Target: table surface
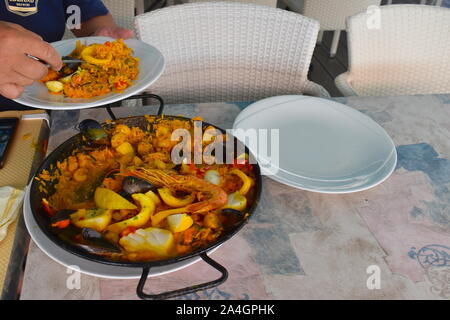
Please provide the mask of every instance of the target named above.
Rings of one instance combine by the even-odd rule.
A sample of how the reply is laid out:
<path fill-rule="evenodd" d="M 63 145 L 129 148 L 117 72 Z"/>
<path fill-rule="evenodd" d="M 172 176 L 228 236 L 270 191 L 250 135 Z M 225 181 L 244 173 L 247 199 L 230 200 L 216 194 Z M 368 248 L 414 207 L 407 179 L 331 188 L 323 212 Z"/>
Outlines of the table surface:
<path fill-rule="evenodd" d="M 364 113 L 381 125 L 395 141 L 398 153 L 398 165 L 392 176 L 382 184 L 370 190 L 346 195 L 333 195 L 308 192 L 286 186 L 264 177 L 260 204 L 245 228 L 210 255 L 229 270 L 229 279 L 218 287 L 182 296 L 177 299 L 450 299 L 450 95 L 420 95 L 393 97 L 356 97 L 335 99 Z M 21 299 L 137 299 L 136 293 L 137 280 L 113 280 L 81 275 L 79 289 L 66 285 L 71 273 L 67 268 L 52 260 L 32 242 L 30 246 L 24 277 Z M 206 104 L 168 105 L 163 112 L 170 115 L 199 116 L 222 128 L 231 128 L 234 118 L 250 103 L 204 103 Z M 163 291 L 215 279 L 219 275 L 203 262 L 199 262 L 179 271 L 149 279 L 146 291 Z M 75 133 L 75 125 L 86 117 L 102 121 L 109 118 L 104 109 L 89 109 L 80 111 L 59 111 L 53 113 L 49 149 L 51 150 Z M 118 118 L 132 115 L 155 114 L 155 107 L 125 107 L 113 109 Z M 372 279 L 379 274 L 379 288 Z"/>

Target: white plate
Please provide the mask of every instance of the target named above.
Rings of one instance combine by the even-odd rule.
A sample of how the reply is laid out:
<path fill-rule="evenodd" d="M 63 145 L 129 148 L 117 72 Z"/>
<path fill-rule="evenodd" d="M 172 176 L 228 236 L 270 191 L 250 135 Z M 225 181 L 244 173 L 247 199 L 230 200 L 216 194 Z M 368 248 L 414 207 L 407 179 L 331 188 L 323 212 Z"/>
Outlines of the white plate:
<path fill-rule="evenodd" d="M 41 231 L 34 218 L 31 211 L 30 205 L 29 186 L 25 194 L 23 210 L 24 218 L 26 226 L 33 240 L 42 251 L 55 261 L 67 267 L 72 266 L 77 266 L 80 270 L 80 272 L 97 277 L 115 279 L 136 279 L 141 277 L 142 272 L 142 268 L 132 268 L 116 266 L 112 266 L 105 264 L 95 262 L 81 258 L 64 250 L 55 244 Z M 184 261 L 165 266 L 158 267 L 154 267 L 150 269 L 149 277 L 157 276 L 173 272 L 187 267 L 203 259 L 199 257 L 195 257 Z M 219 246 L 210 251 L 209 254 L 216 250 Z"/>
<path fill-rule="evenodd" d="M 123 41 L 134 51 L 133 56 L 140 58 L 139 65 L 139 73 L 138 77 L 130 87 L 120 93 L 112 92 L 101 96 L 88 99 L 84 98 L 69 98 L 58 95 L 54 95 L 49 93 L 45 85 L 35 81 L 33 85 L 26 87 L 20 98 L 13 100 L 19 103 L 32 107 L 43 109 L 57 110 L 90 108 L 115 102 L 140 92 L 144 90 L 158 79 L 164 70 L 165 64 L 163 56 L 159 50 L 148 44 L 135 39 L 130 39 Z M 66 56 L 74 50 L 76 41 L 81 40 L 83 44 L 103 43 L 107 41 L 115 40 L 107 37 L 87 37 L 85 38 L 70 39 L 52 43 L 52 45 L 62 56 Z"/>
<path fill-rule="evenodd" d="M 375 186 L 389 177 L 396 167 L 397 157 L 396 149 L 392 140 L 382 127 L 367 116 L 352 108 L 333 101 L 319 98 L 303 96 L 278 96 L 259 101 L 245 108 L 235 119 L 234 129 L 269 129 L 279 129 L 279 160 L 277 165 L 272 158 L 258 153 L 254 146 L 247 145 L 256 156 L 262 168 L 263 173 L 277 181 L 300 189 L 324 193 L 347 193 L 365 190 Z"/>

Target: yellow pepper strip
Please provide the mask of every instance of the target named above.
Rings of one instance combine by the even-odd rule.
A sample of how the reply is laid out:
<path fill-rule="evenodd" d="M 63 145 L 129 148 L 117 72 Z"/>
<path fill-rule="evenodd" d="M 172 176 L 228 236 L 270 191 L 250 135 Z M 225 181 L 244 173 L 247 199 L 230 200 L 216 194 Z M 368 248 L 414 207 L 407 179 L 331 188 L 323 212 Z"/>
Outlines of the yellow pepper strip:
<path fill-rule="evenodd" d="M 186 208 L 178 208 L 176 209 L 164 210 L 156 213 L 151 219 L 152 221 L 152 226 L 155 227 L 159 225 L 159 223 L 169 216 L 174 214 L 185 213 L 187 212 Z"/>
<path fill-rule="evenodd" d="M 160 198 L 151 190 L 144 194 L 148 197 L 152 199 L 152 200 L 155 204 L 156 205 L 160 205 L 161 203 L 161 202 Z"/>
<path fill-rule="evenodd" d="M 153 214 L 155 210 L 155 205 L 151 198 L 142 193 L 132 194 L 134 200 L 140 203 L 141 207 L 141 211 L 135 216 L 129 219 L 122 221 L 116 223 L 108 226 L 106 230 L 112 232 L 117 233 L 121 233 L 125 229 L 130 226 L 138 228 L 142 226 L 148 222 L 150 218 Z"/>
<path fill-rule="evenodd" d="M 239 191 L 240 193 L 241 194 L 245 196 L 249 191 L 251 187 L 254 183 L 253 179 L 249 177 L 239 169 L 234 169 L 229 172 L 232 174 L 234 174 L 241 178 L 241 179 L 243 182 L 243 184 Z"/>
<path fill-rule="evenodd" d="M 108 53 L 107 57 L 103 59 L 96 58 L 93 56 L 95 52 L 95 51 L 99 45 L 98 44 L 94 44 L 84 48 L 81 52 L 81 58 L 87 62 L 96 65 L 105 65 L 111 62 L 112 60 L 112 54 Z"/>
<path fill-rule="evenodd" d="M 158 189 L 158 192 L 161 197 L 161 198 L 168 206 L 176 208 L 184 207 L 194 202 L 195 198 L 195 193 L 191 193 L 191 194 L 182 199 L 177 198 L 173 196 L 171 192 L 168 188 L 165 187 L 163 188 Z"/>

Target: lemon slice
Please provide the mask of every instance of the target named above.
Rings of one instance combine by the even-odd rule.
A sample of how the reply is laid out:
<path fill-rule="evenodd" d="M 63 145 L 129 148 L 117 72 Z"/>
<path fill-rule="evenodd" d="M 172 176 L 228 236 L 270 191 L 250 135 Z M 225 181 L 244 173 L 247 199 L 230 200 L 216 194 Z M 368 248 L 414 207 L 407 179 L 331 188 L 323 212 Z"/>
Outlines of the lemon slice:
<path fill-rule="evenodd" d="M 119 244 L 124 247 L 127 251 L 132 252 L 147 251 L 151 251 L 162 257 L 165 257 L 170 255 L 174 248 L 174 238 L 171 232 L 168 230 L 157 228 L 150 227 L 150 228 L 136 230 L 135 232 L 121 238 Z"/>
<path fill-rule="evenodd" d="M 167 220 L 169 228 L 173 233 L 180 232 L 181 232 L 191 227 L 193 223 L 193 219 L 188 215 L 184 213 L 180 214 L 174 214 L 167 217 Z"/>
<path fill-rule="evenodd" d="M 111 209 L 117 210 L 124 209 L 135 209 L 138 207 L 132 203 L 115 192 L 109 189 L 100 187 L 95 190 L 94 199 L 95 203 L 98 208 Z"/>

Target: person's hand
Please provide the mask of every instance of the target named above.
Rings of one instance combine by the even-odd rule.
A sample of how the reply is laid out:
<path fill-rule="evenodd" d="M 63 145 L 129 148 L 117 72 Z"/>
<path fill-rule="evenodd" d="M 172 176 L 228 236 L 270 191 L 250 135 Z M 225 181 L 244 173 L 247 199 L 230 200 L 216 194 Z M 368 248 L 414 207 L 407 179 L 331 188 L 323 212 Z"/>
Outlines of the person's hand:
<path fill-rule="evenodd" d="M 47 74 L 48 69 L 43 63 L 34 60 L 26 56 L 27 53 L 43 60 L 49 64 L 53 69 L 58 70 L 62 67 L 62 63 L 61 58 L 57 51 L 48 43 L 44 41 L 40 36 L 16 24 L 4 22 L 0 22 L 0 94 L 7 98 L 12 99 L 18 98 L 23 91 L 25 86 L 31 85 L 34 81 L 42 78 Z"/>
<path fill-rule="evenodd" d="M 127 39 L 132 38 L 134 34 L 132 30 L 126 29 L 119 27 L 101 27 L 95 31 L 93 35 L 96 36 L 102 36 L 109 37 L 117 39 Z"/>

